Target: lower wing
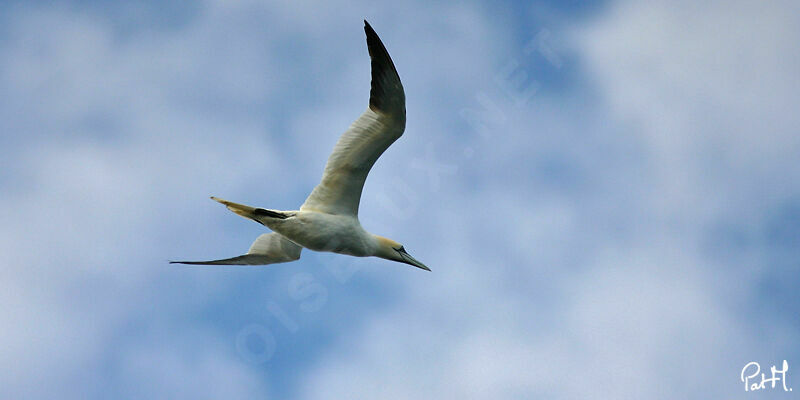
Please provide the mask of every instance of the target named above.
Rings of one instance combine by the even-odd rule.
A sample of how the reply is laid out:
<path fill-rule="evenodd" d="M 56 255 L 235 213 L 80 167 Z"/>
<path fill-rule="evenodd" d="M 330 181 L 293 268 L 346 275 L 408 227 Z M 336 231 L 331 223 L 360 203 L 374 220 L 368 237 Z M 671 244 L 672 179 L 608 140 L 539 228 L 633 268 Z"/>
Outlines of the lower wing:
<path fill-rule="evenodd" d="M 174 263 L 196 265 L 264 265 L 294 261 L 300 258 L 302 247 L 287 239 L 278 233 L 273 232 L 261 235 L 255 240 L 246 254 L 235 257 L 225 259 L 206 261 L 170 261 L 170 263 Z"/>

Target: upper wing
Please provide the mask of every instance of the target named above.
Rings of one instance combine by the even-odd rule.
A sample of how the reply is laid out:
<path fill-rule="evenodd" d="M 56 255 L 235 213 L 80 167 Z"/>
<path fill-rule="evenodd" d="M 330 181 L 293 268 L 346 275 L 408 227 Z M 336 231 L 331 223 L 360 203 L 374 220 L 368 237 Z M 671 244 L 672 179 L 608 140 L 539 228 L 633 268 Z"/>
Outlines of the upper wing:
<path fill-rule="evenodd" d="M 371 61 L 371 85 L 369 107 L 349 128 L 340 138 L 328 160 L 320 183 L 314 189 L 300 209 L 336 214 L 357 215 L 361 194 L 365 180 L 373 164 L 388 147 L 401 136 L 405 128 L 405 96 L 399 76 L 389 55 L 376 33 L 366 21 L 364 21 L 368 48 Z"/>
<path fill-rule="evenodd" d="M 170 261 L 170 263 L 176 263 L 198 265 L 263 265 L 293 261 L 299 259 L 302 247 L 287 239 L 278 233 L 272 232 L 273 233 L 262 234 L 255 240 L 246 254 L 231 258 L 211 261 Z"/>

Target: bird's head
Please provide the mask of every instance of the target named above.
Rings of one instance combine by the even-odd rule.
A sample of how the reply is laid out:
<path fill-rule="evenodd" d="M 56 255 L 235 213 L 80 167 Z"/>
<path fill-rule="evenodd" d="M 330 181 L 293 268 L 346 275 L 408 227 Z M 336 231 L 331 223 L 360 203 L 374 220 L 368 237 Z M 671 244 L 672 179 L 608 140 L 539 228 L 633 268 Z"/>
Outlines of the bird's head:
<path fill-rule="evenodd" d="M 390 260 L 404 263 L 429 271 L 430 269 L 407 253 L 403 246 L 399 243 L 390 239 L 375 235 L 377 247 L 375 256 Z"/>

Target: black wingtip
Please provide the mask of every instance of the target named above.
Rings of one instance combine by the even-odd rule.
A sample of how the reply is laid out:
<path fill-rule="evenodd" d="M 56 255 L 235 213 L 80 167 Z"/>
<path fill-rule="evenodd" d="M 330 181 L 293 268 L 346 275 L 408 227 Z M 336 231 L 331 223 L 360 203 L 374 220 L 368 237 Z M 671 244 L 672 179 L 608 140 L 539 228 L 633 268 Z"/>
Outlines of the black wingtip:
<path fill-rule="evenodd" d="M 364 20 L 364 30 L 368 38 L 371 37 L 377 37 L 377 34 L 371 26 L 367 21 L 368 20 Z"/>
<path fill-rule="evenodd" d="M 405 100 L 401 82 L 399 76 L 392 60 L 384 45 L 379 37 L 368 22 L 364 20 L 364 26 L 368 51 L 371 61 L 371 75 L 370 108 L 374 111 L 393 112 L 404 115 L 405 113 Z"/>
<path fill-rule="evenodd" d="M 208 265 L 209 261 L 169 261 L 169 264 L 173 264 L 190 265 Z"/>
<path fill-rule="evenodd" d="M 214 265 L 214 261 L 169 261 L 169 264 L 194 265 Z"/>

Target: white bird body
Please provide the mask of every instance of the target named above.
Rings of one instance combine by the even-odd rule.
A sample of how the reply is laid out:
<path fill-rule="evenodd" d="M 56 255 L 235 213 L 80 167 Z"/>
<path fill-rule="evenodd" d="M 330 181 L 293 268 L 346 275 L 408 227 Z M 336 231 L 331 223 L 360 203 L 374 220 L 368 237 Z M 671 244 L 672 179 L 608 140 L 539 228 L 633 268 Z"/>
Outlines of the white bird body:
<path fill-rule="evenodd" d="M 375 255 L 376 239 L 364 229 L 356 217 L 347 215 L 338 215 L 312 211 L 301 211 L 294 212 L 292 217 L 286 219 L 264 218 L 264 224 L 272 230 L 279 233 L 293 242 L 305 248 L 316 251 L 324 251 L 362 257 Z"/>
<path fill-rule="evenodd" d="M 363 229 L 358 219 L 358 209 L 363 186 L 370 169 L 383 152 L 403 134 L 406 120 L 404 91 L 395 67 L 383 44 L 368 23 L 364 21 L 368 48 L 371 60 L 372 77 L 369 106 L 340 138 L 328 160 L 321 181 L 313 190 L 298 211 L 279 211 L 252 207 L 212 197 L 232 211 L 244 217 L 254 220 L 274 231 L 258 237 L 246 254 L 228 259 L 208 261 L 179 261 L 175 263 L 222 265 L 261 265 L 298 260 L 302 248 L 318 251 L 332 252 L 360 257 L 375 256 L 412 265 L 422 269 L 429 270 L 426 266 L 409 255 L 402 245 L 393 240 L 372 234 Z"/>

